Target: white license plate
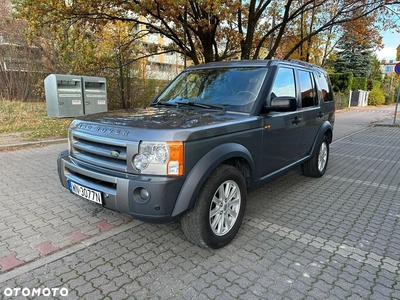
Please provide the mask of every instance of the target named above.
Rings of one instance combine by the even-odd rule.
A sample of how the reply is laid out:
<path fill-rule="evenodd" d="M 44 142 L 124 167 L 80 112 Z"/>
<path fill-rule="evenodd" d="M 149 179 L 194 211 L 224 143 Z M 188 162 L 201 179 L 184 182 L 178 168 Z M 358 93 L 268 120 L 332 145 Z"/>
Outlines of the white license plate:
<path fill-rule="evenodd" d="M 80 185 L 75 183 L 71 181 L 69 181 L 69 188 L 71 192 L 81 197 L 99 204 L 102 204 L 102 196 L 101 192 L 96 191 Z"/>

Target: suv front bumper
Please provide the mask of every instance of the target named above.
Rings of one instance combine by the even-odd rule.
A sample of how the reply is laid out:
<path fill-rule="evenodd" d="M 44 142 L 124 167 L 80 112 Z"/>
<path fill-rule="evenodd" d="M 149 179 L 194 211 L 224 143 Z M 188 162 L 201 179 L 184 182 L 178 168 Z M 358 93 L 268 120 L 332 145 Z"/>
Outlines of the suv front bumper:
<path fill-rule="evenodd" d="M 105 169 L 98 168 L 95 170 L 84 164 L 70 157 L 68 151 L 64 151 L 59 154 L 57 161 L 58 172 L 61 183 L 65 188 L 69 189 L 69 180 L 82 186 L 95 191 L 101 192 L 103 206 L 109 209 L 121 212 L 143 221 L 154 223 L 165 223 L 174 220 L 171 216 L 173 210 L 180 191 L 185 179 L 181 177 L 151 176 L 135 175 L 117 172 L 111 172 Z"/>

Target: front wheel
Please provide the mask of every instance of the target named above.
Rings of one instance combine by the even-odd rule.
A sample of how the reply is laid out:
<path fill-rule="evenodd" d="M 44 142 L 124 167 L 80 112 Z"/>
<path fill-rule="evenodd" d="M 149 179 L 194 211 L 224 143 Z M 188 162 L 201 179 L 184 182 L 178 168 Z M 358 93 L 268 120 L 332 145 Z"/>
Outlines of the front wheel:
<path fill-rule="evenodd" d="M 215 169 L 211 174 L 202 187 L 194 207 L 181 218 L 181 222 L 182 228 L 185 234 L 190 241 L 202 247 L 207 247 L 216 249 L 225 246 L 234 238 L 240 227 L 243 219 L 246 203 L 246 184 L 240 171 L 234 167 L 227 165 L 222 165 Z"/>
<path fill-rule="evenodd" d="M 326 170 L 328 162 L 329 154 L 329 140 L 328 138 L 325 134 L 319 146 L 317 153 L 309 160 L 303 164 L 302 165 L 302 172 L 305 176 L 314 177 L 319 177 L 323 176 Z"/>

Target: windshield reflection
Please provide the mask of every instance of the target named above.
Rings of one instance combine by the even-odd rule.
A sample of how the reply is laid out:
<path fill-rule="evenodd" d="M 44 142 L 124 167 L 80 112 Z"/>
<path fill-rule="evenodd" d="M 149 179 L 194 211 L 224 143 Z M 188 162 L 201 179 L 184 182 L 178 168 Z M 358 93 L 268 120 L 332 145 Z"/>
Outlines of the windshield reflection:
<path fill-rule="evenodd" d="M 248 67 L 246 68 L 229 68 L 207 69 L 198 69 L 182 73 L 157 99 L 157 105 L 174 105 L 179 106 L 183 104 L 204 108 L 223 108 L 229 110 L 249 113 L 259 93 L 263 81 L 267 72 L 267 68 L 263 67 L 262 68 Z"/>

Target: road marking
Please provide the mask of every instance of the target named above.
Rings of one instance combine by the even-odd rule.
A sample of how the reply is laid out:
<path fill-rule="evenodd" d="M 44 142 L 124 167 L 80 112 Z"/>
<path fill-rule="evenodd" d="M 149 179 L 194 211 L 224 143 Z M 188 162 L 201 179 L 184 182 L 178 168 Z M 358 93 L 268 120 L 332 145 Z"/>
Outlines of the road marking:
<path fill-rule="evenodd" d="M 339 156 L 340 158 L 344 158 L 344 157 L 348 158 L 352 158 L 358 160 L 362 159 L 363 160 L 375 161 L 384 162 L 389 162 L 393 164 L 394 165 L 400 163 L 400 161 L 393 161 L 393 159 L 392 159 L 374 158 L 370 157 L 354 155 L 345 155 L 338 153 L 332 153 L 331 151 L 330 156 Z"/>
<path fill-rule="evenodd" d="M 357 131 L 342 137 L 337 139 L 334 139 L 331 144 L 331 145 L 336 144 L 336 143 L 348 138 L 349 137 L 350 137 L 359 133 L 363 131 L 365 131 L 371 128 L 373 126 L 369 126 L 365 128 L 363 128 Z"/>
<path fill-rule="evenodd" d="M 284 237 L 308 246 L 311 246 L 319 250 L 324 250 L 335 255 L 337 254 L 343 257 L 353 259 L 361 263 L 370 265 L 376 268 L 384 269 L 392 273 L 396 273 L 399 272 L 400 265 L 400 261 L 396 260 L 359 249 L 355 247 L 352 247 L 326 239 L 318 237 L 279 225 L 268 222 L 268 221 L 256 218 L 247 218 L 244 219 L 246 225 Z"/>
<path fill-rule="evenodd" d="M 340 181 L 345 182 L 357 184 L 366 185 L 370 187 L 382 188 L 386 190 L 395 191 L 397 191 L 396 192 L 400 190 L 400 186 L 392 186 L 385 184 L 372 182 L 360 180 L 358 179 L 347 178 L 339 176 L 325 175 L 324 178 L 326 178 Z"/>
<path fill-rule="evenodd" d="M 384 148 L 386 148 L 391 149 L 389 148 L 397 149 L 398 147 L 397 143 L 396 145 L 389 146 L 387 145 L 379 145 L 375 144 L 361 143 L 349 141 L 342 141 L 341 144 L 358 145 L 364 147 Z"/>

